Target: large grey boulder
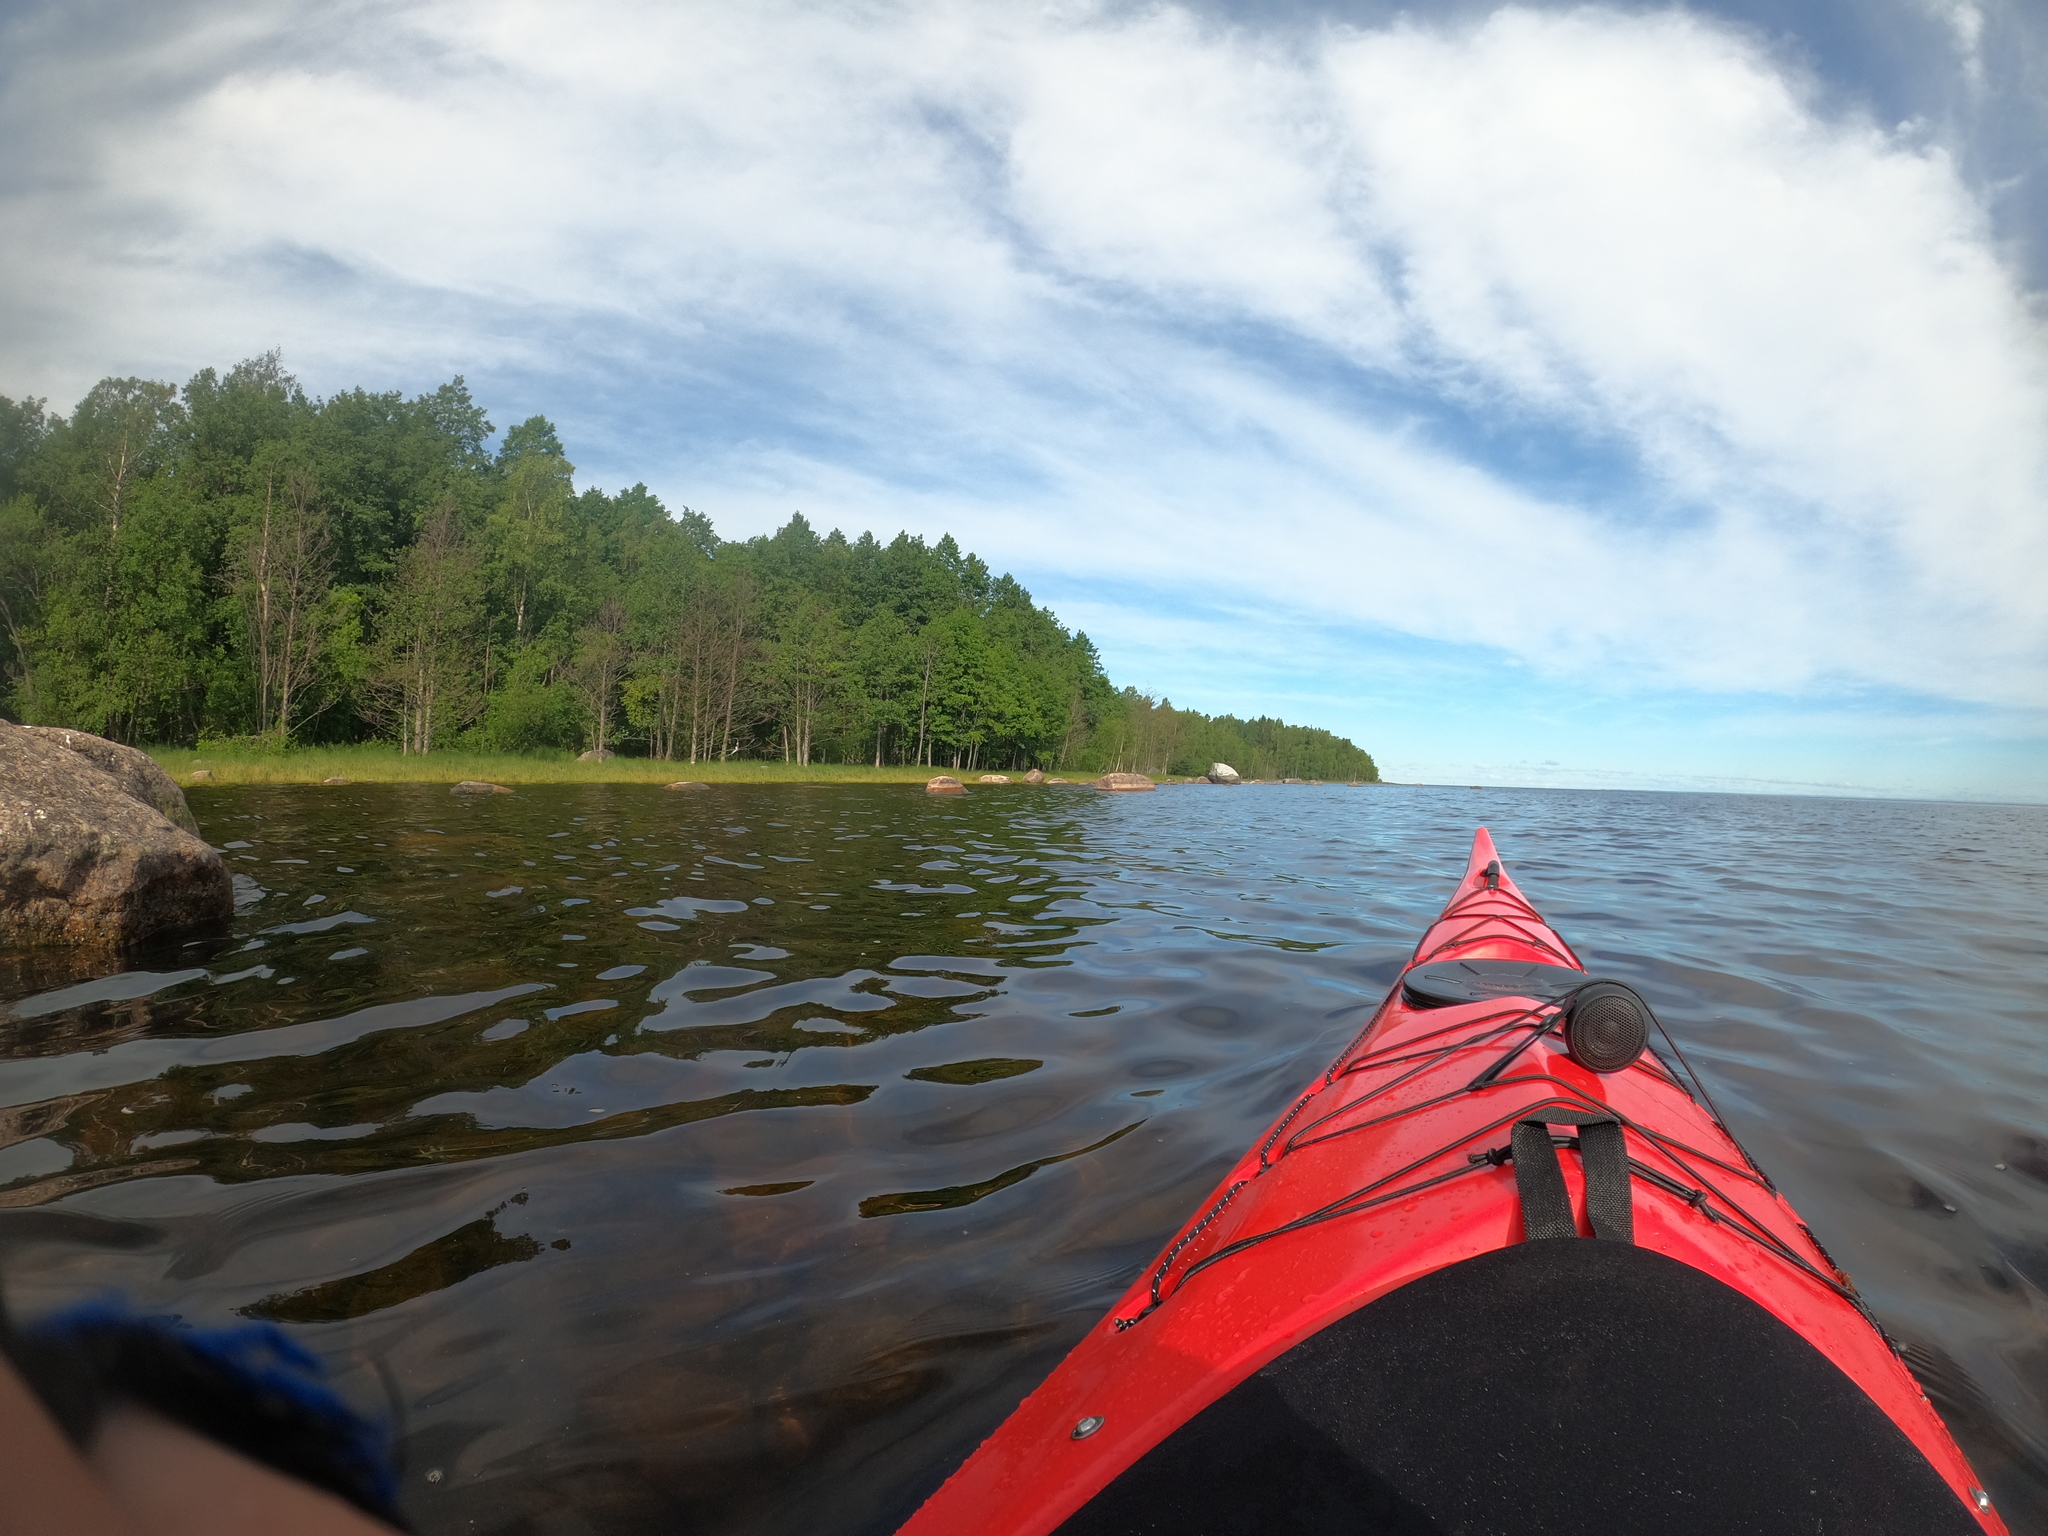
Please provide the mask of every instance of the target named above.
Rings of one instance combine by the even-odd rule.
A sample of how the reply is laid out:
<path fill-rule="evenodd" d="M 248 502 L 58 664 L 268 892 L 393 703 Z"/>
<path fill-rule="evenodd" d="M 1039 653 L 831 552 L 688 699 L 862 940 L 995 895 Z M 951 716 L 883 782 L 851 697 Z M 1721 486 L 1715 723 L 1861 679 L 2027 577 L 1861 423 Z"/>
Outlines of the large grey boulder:
<path fill-rule="evenodd" d="M 1242 782 L 1238 771 L 1231 765 L 1221 762 L 1214 762 L 1206 777 L 1210 783 L 1237 783 Z"/>
<path fill-rule="evenodd" d="M 149 806 L 186 831 L 197 835 L 199 829 L 178 783 L 146 752 L 87 733 L 54 727 L 19 726 L 23 730 L 42 740 L 54 742 L 81 756 L 118 783 L 125 793 Z"/>
<path fill-rule="evenodd" d="M 165 785 L 187 825 L 192 818 L 175 783 L 157 769 L 160 786 L 133 761 L 145 755 L 89 734 L 0 723 L 0 944 L 129 944 L 159 932 L 227 920 L 233 909 L 232 883 L 219 855 L 194 833 L 175 823 L 156 802 Z"/>
<path fill-rule="evenodd" d="M 1130 772 L 1112 772 L 1103 775 L 1093 782 L 1097 790 L 1107 792 L 1139 792 L 1156 790 L 1155 782 L 1147 776 Z"/>

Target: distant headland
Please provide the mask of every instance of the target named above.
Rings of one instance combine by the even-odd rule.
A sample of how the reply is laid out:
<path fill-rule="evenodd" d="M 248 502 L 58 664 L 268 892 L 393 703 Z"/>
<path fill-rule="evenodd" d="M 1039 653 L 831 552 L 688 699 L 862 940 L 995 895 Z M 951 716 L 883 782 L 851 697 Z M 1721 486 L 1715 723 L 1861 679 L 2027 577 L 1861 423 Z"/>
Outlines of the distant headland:
<path fill-rule="evenodd" d="M 361 390 L 310 398 L 270 354 L 175 385 L 138 379 L 104 379 L 64 418 L 38 400 L 0 398 L 0 691 L 8 717 L 150 746 L 181 780 L 566 779 L 716 778 L 914 780 L 934 769 L 1195 775 L 1224 760 L 1249 778 L 1377 781 L 1373 757 L 1344 737 L 1266 717 L 1207 716 L 1110 682 L 1092 643 L 953 540 L 820 534 L 798 513 L 771 536 L 725 541 L 699 511 L 666 508 L 648 489 L 582 490 L 553 425 L 536 415 L 487 448 L 494 430 L 460 378 L 417 398 Z"/>

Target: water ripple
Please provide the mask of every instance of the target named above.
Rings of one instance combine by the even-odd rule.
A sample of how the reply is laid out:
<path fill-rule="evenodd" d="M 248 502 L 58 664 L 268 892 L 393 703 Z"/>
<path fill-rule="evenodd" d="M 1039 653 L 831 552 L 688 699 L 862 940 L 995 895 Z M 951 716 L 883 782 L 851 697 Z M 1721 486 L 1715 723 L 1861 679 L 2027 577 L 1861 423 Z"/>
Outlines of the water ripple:
<path fill-rule="evenodd" d="M 716 788 L 685 798 L 628 785 L 543 788 L 451 806 L 429 787 L 195 790 L 201 828 L 269 884 L 239 876 L 233 931 L 138 953 L 118 975 L 79 974 L 61 954 L 0 955 L 0 1228 L 14 1303 L 27 1314 L 106 1286 L 199 1321 L 265 1315 L 296 1329 L 368 1404 L 397 1392 L 415 1470 L 408 1505 L 423 1532 L 541 1530 L 572 1505 L 583 1530 L 887 1531 L 1103 1310 L 1236 1155 L 1360 1026 L 1450 888 L 1475 824 L 1489 824 L 1522 885 L 1595 967 L 1640 986 L 1691 1053 L 1733 1124 L 1855 1279 L 1961 1437 L 2015 1529 L 2048 1526 L 2048 1139 L 2043 1131 L 2048 812 L 2026 808 L 1574 792 L 1276 787 L 1109 798 L 1016 786 L 935 802 L 915 788 Z M 297 918 L 344 871 L 348 912 Z"/>

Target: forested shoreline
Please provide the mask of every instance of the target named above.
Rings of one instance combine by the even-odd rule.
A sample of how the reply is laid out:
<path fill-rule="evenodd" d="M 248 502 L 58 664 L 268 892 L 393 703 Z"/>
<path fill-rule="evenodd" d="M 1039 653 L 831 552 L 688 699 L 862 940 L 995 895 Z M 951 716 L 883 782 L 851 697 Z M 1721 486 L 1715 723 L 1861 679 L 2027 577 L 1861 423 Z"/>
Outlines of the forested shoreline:
<path fill-rule="evenodd" d="M 1000 770 L 1036 767 L 1191 774 L 1224 759 L 1248 776 L 1376 780 L 1372 757 L 1332 732 L 1264 718 L 1209 717 L 1110 683 L 1092 644 L 952 540 L 819 534 L 798 514 L 771 536 L 724 541 L 701 512 L 668 509 L 641 484 L 614 494 L 583 488 L 552 425 L 538 416 L 496 435 L 460 378 L 416 398 L 361 390 L 309 398 L 273 353 L 175 385 L 130 378 L 102 380 L 66 418 L 36 399 L 0 399 L 0 690 L 11 719 L 83 729 L 139 745 L 395 743 L 404 753 L 608 751 L 690 763 L 745 758 Z"/>

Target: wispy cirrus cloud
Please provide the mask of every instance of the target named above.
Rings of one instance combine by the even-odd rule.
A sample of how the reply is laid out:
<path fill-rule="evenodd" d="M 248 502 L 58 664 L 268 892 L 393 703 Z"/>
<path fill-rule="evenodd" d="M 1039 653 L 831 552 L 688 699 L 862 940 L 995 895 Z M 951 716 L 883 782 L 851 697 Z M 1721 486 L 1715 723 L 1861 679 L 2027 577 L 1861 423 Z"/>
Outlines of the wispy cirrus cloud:
<path fill-rule="evenodd" d="M 556 415 L 600 479 L 645 478 L 730 526 L 764 526 L 798 505 L 822 523 L 954 532 L 1052 593 L 1100 603 L 1110 575 L 1135 635 L 1148 605 L 1322 626 L 1488 652 L 1559 687 L 1914 696 L 2003 710 L 2034 732 L 2048 692 L 2048 369 L 2038 313 L 1982 190 L 1928 125 L 1880 123 L 1752 31 L 1691 12 L 1513 7 L 1362 25 L 1302 14 L 1269 28 L 1166 8 L 595 4 L 569 26 L 552 7 L 422 3 L 203 11 L 93 60 L 47 21 L 47 70 L 10 79 L 0 118 L 59 113 L 42 174 L 8 180 L 0 359 L 14 387 L 73 394 L 100 371 L 172 372 L 277 344 L 320 387 L 467 372 L 489 399 Z M 1981 75 L 1982 10 L 1961 5 L 1937 17 Z M 1204 702 L 1203 646 L 1156 682 Z M 103 117 L 61 106 L 90 62 Z"/>

